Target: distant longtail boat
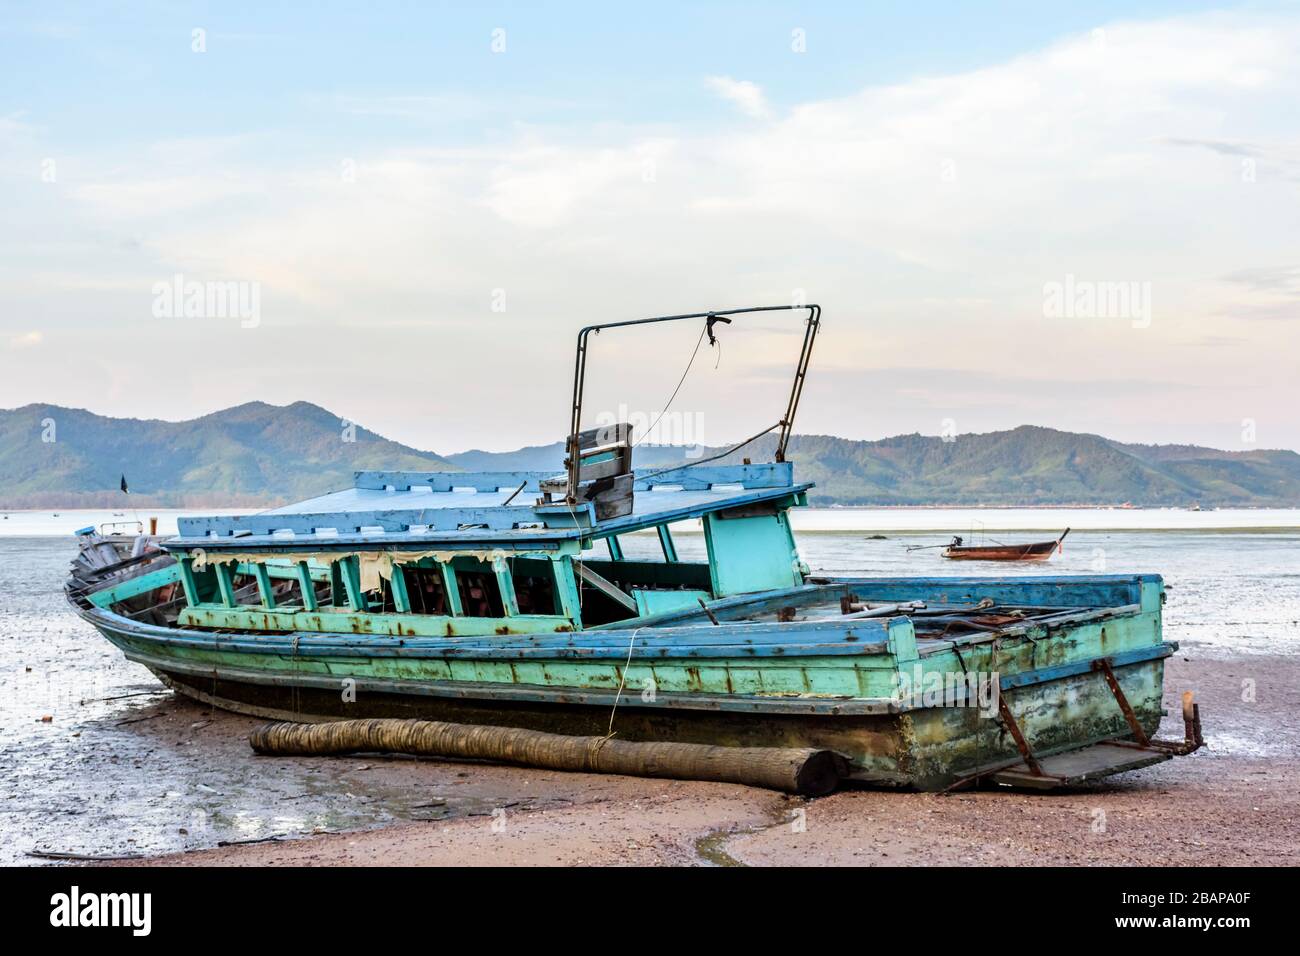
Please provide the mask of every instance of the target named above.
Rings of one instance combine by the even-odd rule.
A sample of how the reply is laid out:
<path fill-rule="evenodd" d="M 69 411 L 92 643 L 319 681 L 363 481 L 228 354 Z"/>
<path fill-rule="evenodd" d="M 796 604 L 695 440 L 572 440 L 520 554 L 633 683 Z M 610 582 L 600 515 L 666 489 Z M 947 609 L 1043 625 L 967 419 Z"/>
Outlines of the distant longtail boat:
<path fill-rule="evenodd" d="M 1071 529 L 1067 528 L 1056 540 L 1023 544 L 1000 544 L 972 546 L 963 545 L 961 537 L 954 537 L 953 541 L 942 553 L 943 557 L 956 560 L 1019 561 L 1044 561 L 1049 559 L 1060 547 Z"/>

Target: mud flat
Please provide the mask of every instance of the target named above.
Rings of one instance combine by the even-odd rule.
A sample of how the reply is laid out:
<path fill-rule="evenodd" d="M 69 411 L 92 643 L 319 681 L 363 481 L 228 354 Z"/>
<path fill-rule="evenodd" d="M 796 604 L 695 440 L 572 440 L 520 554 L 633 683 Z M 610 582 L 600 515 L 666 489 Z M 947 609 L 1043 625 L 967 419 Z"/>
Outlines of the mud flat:
<path fill-rule="evenodd" d="M 1204 710 L 1210 750 L 1064 793 L 967 792 L 944 795 L 851 790 L 813 801 L 738 786 L 552 773 L 482 765 L 406 761 L 401 773 L 411 788 L 442 786 L 459 779 L 481 808 L 441 821 L 402 823 L 371 830 L 213 848 L 131 862 L 153 865 L 975 865 L 1299 865 L 1300 852 L 1300 723 L 1291 718 L 1300 706 L 1300 658 L 1257 655 L 1233 660 L 1189 660 L 1181 653 L 1170 660 L 1166 684 L 1171 712 L 1182 689 L 1194 689 Z M 353 758 L 340 764 L 375 767 L 383 758 Z M 1169 720 L 1164 735 L 1177 733 Z"/>

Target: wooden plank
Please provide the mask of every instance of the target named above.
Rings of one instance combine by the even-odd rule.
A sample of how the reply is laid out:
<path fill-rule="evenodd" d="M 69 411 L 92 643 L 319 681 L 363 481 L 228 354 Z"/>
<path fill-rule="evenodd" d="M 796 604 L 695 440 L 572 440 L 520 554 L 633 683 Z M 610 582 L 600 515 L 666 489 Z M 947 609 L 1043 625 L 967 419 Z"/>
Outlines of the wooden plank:
<path fill-rule="evenodd" d="M 206 606 L 182 611 L 181 625 L 238 631 L 220 634 L 174 629 L 150 641 L 170 646 L 215 649 L 231 653 L 291 655 L 296 643 L 300 657 L 375 659 L 524 661 L 528 660 L 626 660 L 629 644 L 627 632 L 575 631 L 562 615 L 522 615 L 515 617 L 449 617 L 445 615 L 310 613 L 286 607 L 270 611 L 248 606 L 232 609 Z M 748 669 L 761 660 L 770 665 L 803 667 L 805 658 L 852 658 L 824 671 L 848 667 L 854 681 L 863 669 L 885 675 L 886 682 L 896 688 L 896 668 L 887 643 L 870 634 L 797 627 L 801 633 L 776 632 L 775 621 L 764 639 L 749 626 L 726 625 L 665 630 L 647 628 L 637 637 L 635 659 L 657 663 L 696 658 L 744 660 Z"/>
<path fill-rule="evenodd" d="M 188 557 L 182 557 L 178 561 L 182 586 L 187 602 L 192 607 L 201 603 L 201 596 L 193 573 L 192 559 Z"/>
<path fill-rule="evenodd" d="M 1094 661 L 1090 658 L 1083 660 L 1012 674 L 1000 676 L 1000 689 L 1004 691 L 1088 673 L 1094 669 Z M 1163 642 L 1111 654 L 1109 658 L 1115 668 L 1171 656 L 1174 651 L 1173 645 Z"/>
<path fill-rule="evenodd" d="M 494 558 L 492 564 L 493 571 L 497 582 L 504 612 L 507 617 L 515 617 L 519 615 L 519 611 L 512 573 L 508 562 L 502 558 Z"/>
<path fill-rule="evenodd" d="M 581 612 L 579 591 L 570 559 L 566 557 L 551 560 L 553 570 L 555 587 L 561 613 L 576 625 L 579 625 Z"/>
<path fill-rule="evenodd" d="M 237 604 L 235 597 L 230 568 L 228 564 L 217 564 L 211 565 L 216 575 L 220 597 L 223 605 L 228 608 L 234 608 Z"/>
<path fill-rule="evenodd" d="M 597 520 L 606 520 L 631 514 L 634 505 L 633 492 L 633 480 L 630 473 L 613 478 L 611 486 L 600 491 L 594 491 L 595 485 L 581 485 L 579 491 L 579 500 L 590 500 L 595 506 Z"/>
<path fill-rule="evenodd" d="M 295 568 L 300 591 L 302 595 L 304 609 L 308 611 L 317 611 L 319 606 L 307 561 L 296 562 Z"/>
<path fill-rule="evenodd" d="M 581 563 L 576 563 L 575 568 L 579 576 L 594 587 L 634 613 L 638 611 L 636 601 L 613 583 Z"/>
<path fill-rule="evenodd" d="M 402 566 L 394 564 L 392 568 L 392 574 L 389 582 L 394 603 L 395 610 L 400 613 L 408 613 L 412 610 L 404 576 Z"/>
<path fill-rule="evenodd" d="M 824 580 L 849 586 L 865 601 L 923 600 L 933 607 L 947 603 L 972 604 L 988 596 L 998 604 L 1028 606 L 1078 606 L 1082 608 L 1115 607 L 1140 603 L 1144 611 L 1158 608 L 1158 589 L 1150 599 L 1147 589 L 1163 587 L 1160 575 L 1130 575 L 1035 575 L 996 577 L 953 576 L 949 577 L 882 578 L 824 576 Z"/>
<path fill-rule="evenodd" d="M 616 477 L 627 473 L 629 469 L 625 460 L 621 457 L 615 457 L 590 463 L 585 462 L 579 467 L 579 483 L 605 478 Z"/>
<path fill-rule="evenodd" d="M 496 492 L 504 488 L 513 489 L 526 482 L 525 491 L 537 491 L 539 482 L 552 473 L 543 471 L 456 472 L 382 471 L 359 471 L 354 474 L 354 488 L 366 490 L 385 490 L 390 488 L 403 492 L 415 489 L 431 488 L 435 492 L 450 492 L 454 487 L 471 488 L 480 493 Z"/>
<path fill-rule="evenodd" d="M 330 562 L 328 569 L 328 573 L 330 585 L 330 600 L 333 607 L 343 607 L 346 600 L 343 572 L 338 562 Z"/>
<path fill-rule="evenodd" d="M 537 493 L 540 489 L 540 483 L 552 473 L 539 471 L 505 471 L 499 472 L 429 473 L 424 480 L 436 493 L 450 492 L 455 488 L 473 488 L 479 493 L 496 492 L 505 489 L 512 491 L 523 484 L 523 491 Z"/>
<path fill-rule="evenodd" d="M 340 572 L 350 608 L 354 610 L 367 610 L 365 594 L 361 591 L 359 562 L 351 558 L 346 558 L 336 563 Z"/>
<path fill-rule="evenodd" d="M 571 704 L 588 704 L 610 707 L 617 699 L 625 706 L 667 707 L 684 710 L 807 715 L 816 714 L 837 717 L 898 713 L 897 702 L 887 697 L 861 698 L 839 698 L 779 697 L 768 694 L 677 692 L 660 689 L 652 700 L 643 701 L 640 694 L 620 694 L 615 690 L 551 687 L 463 680 L 445 681 L 359 678 L 356 687 L 364 692 L 405 694 L 465 700 L 500 700 Z M 338 676 L 297 671 L 288 674 L 230 667 L 224 670 L 232 679 L 260 685 L 317 687 L 337 691 Z M 211 666 L 170 657 L 159 657 L 133 649 L 125 651 L 127 658 L 162 670 L 186 673 L 202 678 L 210 678 Z"/>
<path fill-rule="evenodd" d="M 1103 742 L 1085 748 L 1038 759 L 1044 776 L 1037 776 L 1023 762 L 991 775 L 991 779 L 998 784 L 1036 789 L 1053 789 L 1057 787 L 1074 785 L 1091 780 L 1152 765 L 1171 759 L 1172 755 L 1165 751 L 1149 750 Z"/>
<path fill-rule="evenodd" d="M 252 574 L 256 581 L 262 606 L 268 609 L 275 607 L 275 600 L 269 572 L 265 564 L 261 563 L 254 563 L 251 568 Z"/>
<path fill-rule="evenodd" d="M 591 513 L 595 510 L 588 501 L 572 506 L 560 501 L 545 506 L 519 507 L 397 509 L 392 511 L 241 516 L 210 516 L 179 519 L 180 536 L 163 544 L 171 551 L 187 551 L 196 547 L 212 550 L 283 551 L 301 550 L 306 542 L 316 547 L 349 548 L 417 549 L 432 541 L 467 550 L 487 544 L 540 552 L 589 534 Z M 664 498 L 644 513 L 611 518 L 604 512 L 600 521 L 611 531 L 631 531 L 663 523 L 694 518 L 749 501 L 774 499 L 794 505 L 796 497 L 812 485 L 802 485 L 791 488 L 762 488 L 706 501 L 690 500 L 675 506 L 673 495 L 660 492 Z M 359 528 L 375 526 L 407 532 L 401 535 L 360 533 Z M 327 538 L 314 536 L 316 527 L 337 529 L 337 536 Z M 545 530 L 516 531 L 516 525 L 523 523 L 544 524 Z M 270 537 L 272 530 L 291 530 L 296 537 Z M 412 524 L 430 527 L 428 532 L 408 533 Z M 251 536 L 234 536 L 234 531 L 252 531 Z M 488 528 L 468 528 L 474 524 L 488 524 Z M 619 503 L 631 506 L 630 497 Z"/>
<path fill-rule="evenodd" d="M 624 422 L 614 424 L 599 426 L 579 432 L 577 436 L 577 448 L 581 450 L 597 446 L 628 441 L 631 435 L 631 429 L 629 424 Z M 569 436 L 566 440 L 566 451 L 571 451 L 574 444 L 574 436 Z"/>
<path fill-rule="evenodd" d="M 449 562 L 440 562 L 438 566 L 441 571 L 448 612 L 453 616 L 458 617 L 464 614 L 457 581 L 454 570 Z"/>
<path fill-rule="evenodd" d="M 793 487 L 793 463 L 787 462 L 743 465 L 685 465 L 671 470 L 655 469 L 635 474 L 636 490 L 646 490 L 656 485 L 679 485 L 685 490 L 708 490 L 714 485 L 739 485 L 746 490 Z"/>
<path fill-rule="evenodd" d="M 679 560 L 673 539 L 668 524 L 661 524 L 656 527 L 665 561 L 671 563 L 675 563 Z"/>
<path fill-rule="evenodd" d="M 183 517 L 177 520 L 180 538 L 198 538 L 190 546 L 208 547 L 220 543 L 208 536 L 214 534 L 221 538 L 234 535 L 249 536 L 269 536 L 277 532 L 312 537 L 313 541 L 320 540 L 317 531 L 329 529 L 341 536 L 362 533 L 361 528 L 381 528 L 385 533 L 408 532 L 412 526 L 427 527 L 430 531 L 455 532 L 470 526 L 480 526 L 491 531 L 511 531 L 521 522 L 542 522 L 530 505 L 441 508 L 433 499 L 427 508 L 416 508 L 227 516 Z M 549 526 L 571 527 L 573 522 L 561 514 L 544 522 Z M 290 539 L 274 542 L 284 546 L 301 546 L 301 542 Z"/>
<path fill-rule="evenodd" d="M 114 586 L 90 593 L 87 598 L 98 607 L 108 607 L 119 602 L 148 593 L 178 580 L 181 574 L 176 563 L 126 580 Z"/>

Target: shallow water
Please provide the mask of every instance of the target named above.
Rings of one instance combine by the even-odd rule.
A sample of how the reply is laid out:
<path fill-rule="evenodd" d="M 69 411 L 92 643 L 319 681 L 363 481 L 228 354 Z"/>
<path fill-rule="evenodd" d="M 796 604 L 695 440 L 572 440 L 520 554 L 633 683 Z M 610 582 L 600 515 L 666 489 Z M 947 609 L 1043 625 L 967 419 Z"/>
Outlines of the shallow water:
<path fill-rule="evenodd" d="M 67 609 L 61 590 L 68 562 L 77 550 L 71 536 L 0 536 L 0 862 L 31 862 L 23 854 L 34 847 L 90 853 L 156 853 L 237 840 L 371 826 L 402 819 L 427 819 L 490 812 L 494 799 L 469 787 L 429 785 L 428 765 L 386 763 L 383 772 L 366 773 L 366 761 L 290 760 L 271 764 L 255 760 L 243 739 L 250 722 L 156 694 L 161 687 L 146 669 L 132 664 Z M 1170 588 L 1165 635 L 1198 656 L 1229 658 L 1300 651 L 1300 528 L 1281 530 L 1074 531 L 1049 565 L 953 565 L 933 550 L 906 552 L 906 544 L 942 544 L 947 533 L 883 531 L 885 540 L 869 540 L 864 532 L 814 531 L 800 533 L 801 554 L 812 568 L 825 571 L 888 575 L 1095 573 L 1159 572 Z M 681 532 L 676 539 L 683 559 L 703 556 L 703 535 Z M 629 555 L 655 552 L 654 536 L 628 535 L 623 544 Z M 810 512 L 802 520 L 829 521 L 828 512 Z M 973 538 L 954 516 L 946 527 Z M 942 527 L 938 511 L 926 511 L 927 521 Z M 1020 540 L 1025 535 L 989 535 Z"/>

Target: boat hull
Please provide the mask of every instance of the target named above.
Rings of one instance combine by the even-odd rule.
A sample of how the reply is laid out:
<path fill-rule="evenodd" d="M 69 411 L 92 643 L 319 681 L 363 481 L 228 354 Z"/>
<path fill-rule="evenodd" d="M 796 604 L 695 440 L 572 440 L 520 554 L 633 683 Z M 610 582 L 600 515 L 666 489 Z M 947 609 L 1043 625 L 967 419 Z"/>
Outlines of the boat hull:
<path fill-rule="evenodd" d="M 942 552 L 943 557 L 954 560 L 1017 561 L 1046 561 L 1051 558 L 1057 546 L 1056 542 L 1041 543 L 1017 546 L 1001 546 L 949 548 Z"/>
<path fill-rule="evenodd" d="M 612 724 L 620 739 L 632 741 L 665 741 L 741 747 L 810 748 L 834 750 L 849 759 L 850 779 L 877 786 L 932 791 L 942 790 L 978 772 L 1016 762 L 1020 758 L 1014 741 L 1004 729 L 971 708 L 924 708 L 900 714 L 859 714 L 841 715 L 629 708 L 616 711 Z M 337 692 L 324 688 L 263 684 L 155 670 L 158 677 L 180 694 L 223 709 L 268 719 L 308 722 L 371 717 L 411 718 L 512 727 L 578 736 L 604 736 L 611 726 L 611 706 L 441 697 L 402 691 L 366 691 L 353 703 L 344 703 Z M 1093 674 L 1016 692 L 1008 701 L 1037 756 L 1045 757 L 1117 738 L 1130 739 L 1130 731 L 1102 680 Z M 1154 737 L 1163 713 L 1160 697 L 1163 660 L 1120 668 L 1116 674 L 1147 735 Z M 1061 721 L 1055 706 L 1063 695 L 1071 699 L 1072 716 Z M 1053 714 L 1044 721 L 1035 715 Z"/>
<path fill-rule="evenodd" d="M 968 700 L 903 699 L 898 680 L 912 669 L 950 676 L 966 669 L 998 674 L 1000 692 L 1035 755 L 1045 756 L 1131 735 L 1130 726 L 1094 662 L 1105 656 L 1146 735 L 1153 735 L 1162 717 L 1163 660 L 1174 648 L 1159 639 L 1159 585 L 1136 585 L 1144 601 L 1113 614 L 1054 626 L 1045 643 L 1041 634 L 966 645 L 958 662 L 946 640 L 919 652 L 898 628 L 887 645 L 865 645 L 846 653 L 781 645 L 764 660 L 708 657 L 705 645 L 689 646 L 684 638 L 651 661 L 629 654 L 631 632 L 605 633 L 620 644 L 613 661 L 591 661 L 591 648 L 566 655 L 543 648 L 508 660 L 460 660 L 452 671 L 439 655 L 410 646 L 367 654 L 358 649 L 374 639 L 334 635 L 349 652 L 343 657 L 300 637 L 250 651 L 251 637 L 142 624 L 103 609 L 82 609 L 81 614 L 130 658 L 148 667 L 177 692 L 228 710 L 265 718 L 310 721 L 363 717 L 412 717 L 515 727 L 578 735 L 605 735 L 612 728 L 621 739 L 762 747 L 814 747 L 834 750 L 848 757 L 852 778 L 875 785 L 940 790 L 983 770 L 1017 761 L 1017 743 L 999 715 Z M 853 685 L 857 693 L 757 692 L 744 684 L 755 677 L 761 686 L 776 687 L 789 680 L 822 689 Z M 641 678 L 652 672 L 664 689 L 648 693 Z M 724 629 L 698 628 L 700 642 Z M 581 640 L 595 645 L 602 635 L 589 632 Z"/>

